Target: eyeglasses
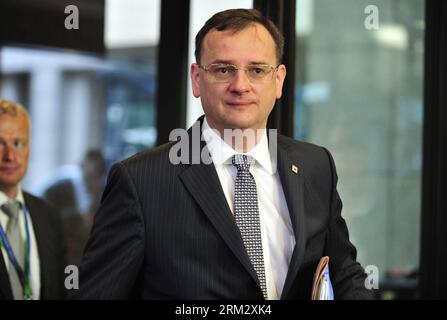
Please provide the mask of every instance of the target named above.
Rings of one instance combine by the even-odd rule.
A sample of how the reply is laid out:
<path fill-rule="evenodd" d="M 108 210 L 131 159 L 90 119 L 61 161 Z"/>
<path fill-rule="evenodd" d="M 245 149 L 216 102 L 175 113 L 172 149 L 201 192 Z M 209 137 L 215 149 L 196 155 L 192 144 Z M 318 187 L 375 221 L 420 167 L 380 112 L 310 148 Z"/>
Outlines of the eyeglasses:
<path fill-rule="evenodd" d="M 236 74 L 238 70 L 244 70 L 250 82 L 255 83 L 264 83 L 268 81 L 273 79 L 273 75 L 277 70 L 279 66 L 275 67 L 270 65 L 264 64 L 255 64 L 246 66 L 240 68 L 234 65 L 228 64 L 215 63 L 207 66 L 198 65 L 202 70 L 206 71 L 209 76 L 209 80 L 213 82 L 223 83 L 228 82 L 233 79 Z"/>

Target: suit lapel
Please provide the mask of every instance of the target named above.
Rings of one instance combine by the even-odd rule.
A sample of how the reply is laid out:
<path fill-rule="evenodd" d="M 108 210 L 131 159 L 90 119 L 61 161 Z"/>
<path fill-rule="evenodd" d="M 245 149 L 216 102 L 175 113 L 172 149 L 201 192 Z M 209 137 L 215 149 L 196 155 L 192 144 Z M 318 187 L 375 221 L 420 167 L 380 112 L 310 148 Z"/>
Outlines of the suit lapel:
<path fill-rule="evenodd" d="M 305 218 L 303 189 L 304 187 L 304 178 L 301 164 L 295 159 L 291 159 L 289 156 L 290 152 L 287 148 L 287 145 L 283 142 L 281 137 L 278 137 L 278 149 L 277 151 L 278 171 L 286 200 L 291 220 L 296 241 L 285 282 L 281 298 L 286 298 L 297 274 L 298 270 L 303 259 L 305 248 Z"/>
<path fill-rule="evenodd" d="M 186 188 L 208 218 L 214 227 L 238 259 L 257 283 L 259 284 L 258 278 L 245 249 L 241 235 L 226 199 L 219 179 L 215 168 L 213 164 L 206 164 L 201 161 L 197 164 L 185 164 L 186 169 L 178 175 Z M 189 145 L 189 150 L 193 150 L 189 156 L 189 163 L 196 163 L 193 158 L 197 159 L 197 155 L 191 155 L 195 151 L 192 146 L 194 137 L 200 139 L 201 133 L 197 135 L 191 132 L 195 128 L 188 129 Z M 209 154 L 205 141 L 200 141 L 200 155 L 205 153 Z M 203 117 L 200 118 L 200 129 L 203 122 Z"/>
<path fill-rule="evenodd" d="M 0 298 L 8 300 L 12 300 L 13 299 L 13 295 L 10 283 L 9 276 L 6 266 L 7 261 L 4 260 L 2 251 L 1 253 L 0 251 L 0 294 L 1 294 Z"/>
<path fill-rule="evenodd" d="M 239 260 L 244 266 L 254 279 L 258 282 L 257 277 L 244 247 L 242 238 L 236 224 L 232 213 L 228 205 L 215 169 L 213 165 L 197 164 L 192 165 L 179 176 L 192 196 L 221 236 Z"/>
<path fill-rule="evenodd" d="M 228 205 L 218 177 L 217 173 L 213 164 L 208 165 L 201 162 L 198 164 L 186 165 L 186 168 L 179 176 L 185 186 L 213 225 L 235 255 L 259 285 L 257 276 L 244 247 L 242 238 L 236 224 L 232 213 Z M 285 196 L 291 220 L 296 241 L 281 297 L 286 298 L 296 277 L 298 270 L 303 259 L 305 248 L 305 240 L 304 189 L 304 179 L 300 163 L 289 157 L 287 145 L 280 136 L 278 138 L 277 161 L 279 174 Z M 200 147 L 201 152 L 206 147 L 206 143 L 201 140 Z M 292 171 L 292 164 L 298 167 L 298 173 Z M 189 138 L 193 136 L 189 130 Z M 188 160 L 192 161 L 191 155 Z M 203 117 L 199 121 L 202 123 Z M 191 146 L 188 150 L 192 150 Z"/>

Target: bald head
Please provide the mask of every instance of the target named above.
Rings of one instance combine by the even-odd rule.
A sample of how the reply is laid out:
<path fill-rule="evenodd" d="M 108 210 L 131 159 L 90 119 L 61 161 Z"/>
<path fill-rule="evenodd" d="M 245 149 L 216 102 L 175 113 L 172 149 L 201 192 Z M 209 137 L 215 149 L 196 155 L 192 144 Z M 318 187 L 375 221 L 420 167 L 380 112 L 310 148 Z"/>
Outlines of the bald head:
<path fill-rule="evenodd" d="M 16 116 L 22 116 L 26 118 L 29 124 L 31 124 L 29 114 L 26 108 L 20 104 L 4 99 L 0 99 L 0 117 L 4 115 L 7 115 L 15 117 Z"/>

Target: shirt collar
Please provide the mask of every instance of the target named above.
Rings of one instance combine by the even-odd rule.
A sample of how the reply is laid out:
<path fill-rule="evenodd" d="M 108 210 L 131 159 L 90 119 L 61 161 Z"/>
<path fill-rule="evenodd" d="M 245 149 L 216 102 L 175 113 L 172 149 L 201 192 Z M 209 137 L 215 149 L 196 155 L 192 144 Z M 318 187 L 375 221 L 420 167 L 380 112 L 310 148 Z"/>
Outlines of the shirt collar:
<path fill-rule="evenodd" d="M 216 130 L 211 129 L 205 117 L 203 122 L 202 133 L 205 140 L 214 164 L 216 165 L 231 164 L 231 157 L 235 154 L 240 153 L 235 150 L 222 139 Z M 257 164 L 261 166 L 271 175 L 274 173 L 270 154 L 268 146 L 268 141 L 266 132 L 264 132 L 263 136 L 256 146 L 246 153 L 241 153 L 252 156 L 255 159 Z"/>
<path fill-rule="evenodd" d="M 15 200 L 19 202 L 22 208 L 23 208 L 24 204 L 24 198 L 22 189 L 20 185 L 19 184 L 17 194 L 15 198 Z M 0 206 L 7 202 L 10 199 L 4 192 L 0 191 Z"/>

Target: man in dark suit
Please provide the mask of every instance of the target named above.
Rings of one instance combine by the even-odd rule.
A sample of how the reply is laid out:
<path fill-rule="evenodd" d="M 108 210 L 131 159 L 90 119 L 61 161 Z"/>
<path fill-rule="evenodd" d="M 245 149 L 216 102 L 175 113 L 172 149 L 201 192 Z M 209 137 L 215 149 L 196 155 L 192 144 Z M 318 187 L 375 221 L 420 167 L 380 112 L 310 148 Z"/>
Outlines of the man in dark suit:
<path fill-rule="evenodd" d="M 314 274 L 318 263 L 323 256 L 329 256 L 329 266 L 335 299 L 362 299 L 371 297 L 371 292 L 365 289 L 365 272 L 356 261 L 356 250 L 349 240 L 345 222 L 341 216 L 341 202 L 336 189 L 337 177 L 332 157 L 326 149 L 266 132 L 267 119 L 276 100 L 280 98 L 286 69 L 282 63 L 283 37 L 275 25 L 255 10 L 236 9 L 220 12 L 207 21 L 196 37 L 196 62 L 190 67 L 194 97 L 200 97 L 205 115 L 185 134 L 179 133 L 180 140 L 138 154 L 117 164 L 111 169 L 100 207 L 96 214 L 93 229 L 81 264 L 79 289 L 72 297 L 87 299 L 143 298 L 148 299 L 310 299 Z"/>
<path fill-rule="evenodd" d="M 0 245 L 1 249 L 0 260 L 0 299 L 60 299 L 64 297 L 65 244 L 60 217 L 56 211 L 42 200 L 22 190 L 20 183 L 26 173 L 29 157 L 29 142 L 30 120 L 26 109 L 21 105 L 5 100 L 0 100 Z"/>

